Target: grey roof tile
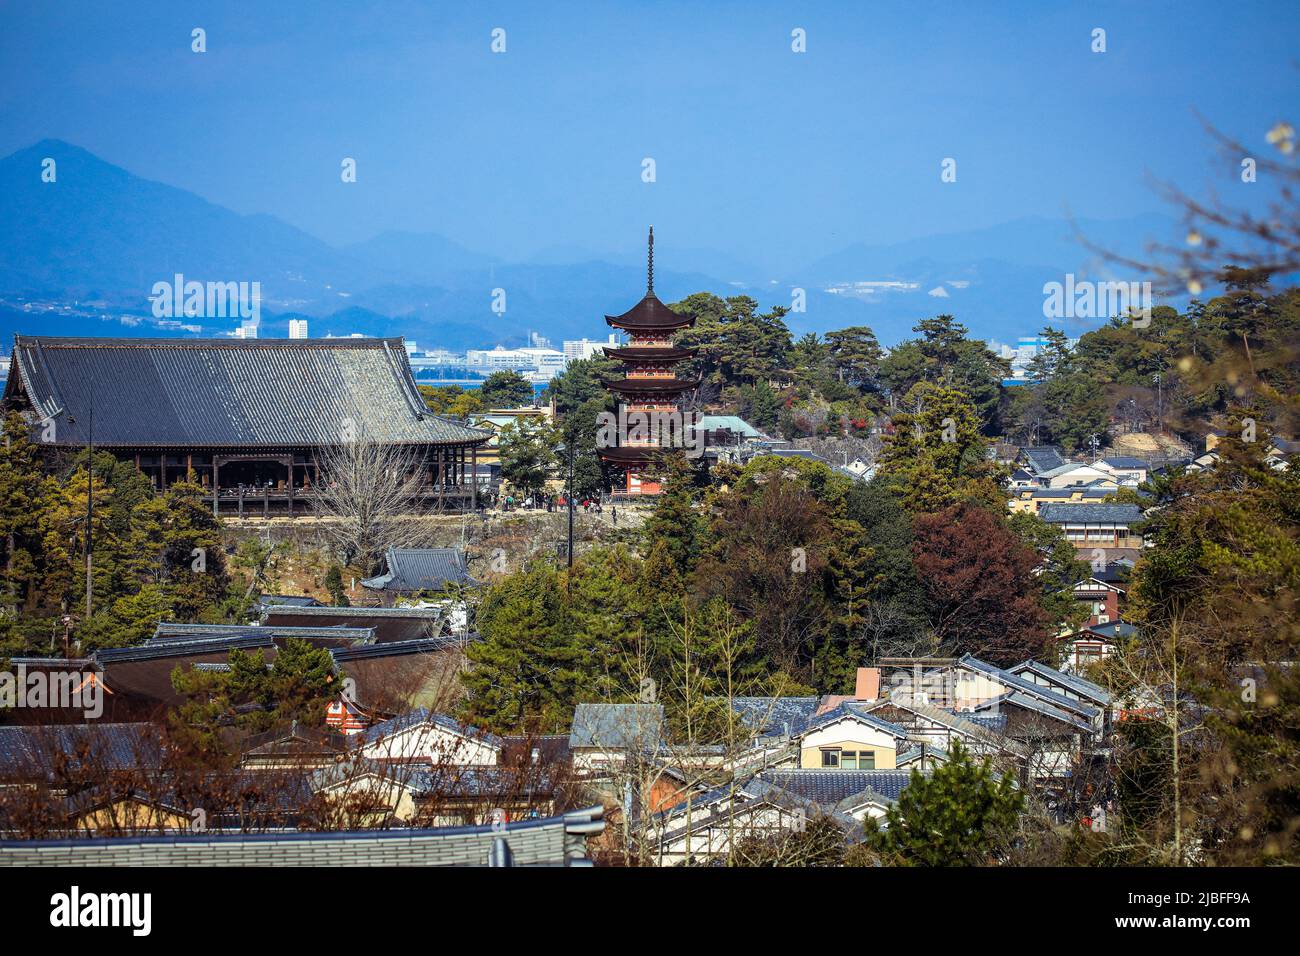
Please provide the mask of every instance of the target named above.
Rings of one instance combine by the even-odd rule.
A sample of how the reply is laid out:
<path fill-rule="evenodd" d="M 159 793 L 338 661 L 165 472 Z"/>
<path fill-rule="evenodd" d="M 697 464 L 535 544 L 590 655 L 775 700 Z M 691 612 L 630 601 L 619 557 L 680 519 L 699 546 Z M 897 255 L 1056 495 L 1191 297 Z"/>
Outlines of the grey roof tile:
<path fill-rule="evenodd" d="M 758 775 L 760 779 L 805 798 L 825 809 L 835 807 L 847 798 L 869 790 L 891 801 L 896 801 L 910 781 L 911 770 L 884 770 L 868 771 L 808 769 L 788 770 L 768 770 Z"/>
<path fill-rule="evenodd" d="M 6 387 L 7 399 L 20 384 L 40 417 L 54 421 L 56 444 L 80 446 L 86 442 L 91 408 L 98 410 L 94 427 L 95 443 L 111 447 L 304 447 L 337 444 L 348 429 L 377 441 L 412 444 L 485 442 L 490 434 L 433 416 L 418 393 L 402 339 L 286 340 L 18 337 L 14 337 L 13 368 Z"/>
<path fill-rule="evenodd" d="M 464 555 L 457 547 L 445 548 L 409 549 L 390 548 L 386 553 L 387 573 L 359 582 L 366 588 L 395 592 L 444 591 L 449 585 L 458 584 L 474 587 L 480 584 L 469 576 Z"/>
<path fill-rule="evenodd" d="M 580 703 L 575 708 L 570 737 L 570 746 L 644 751 L 655 749 L 659 744 L 664 722 L 664 708 L 657 704 L 627 703 L 618 704 L 600 703 Z"/>
<path fill-rule="evenodd" d="M 1141 520 L 1143 512 L 1139 506 L 1131 504 L 1097 504 L 1079 503 L 1069 504 L 1055 502 L 1044 504 L 1041 508 L 1039 514 L 1042 519 L 1050 523 L 1112 523 L 1130 525 Z"/>

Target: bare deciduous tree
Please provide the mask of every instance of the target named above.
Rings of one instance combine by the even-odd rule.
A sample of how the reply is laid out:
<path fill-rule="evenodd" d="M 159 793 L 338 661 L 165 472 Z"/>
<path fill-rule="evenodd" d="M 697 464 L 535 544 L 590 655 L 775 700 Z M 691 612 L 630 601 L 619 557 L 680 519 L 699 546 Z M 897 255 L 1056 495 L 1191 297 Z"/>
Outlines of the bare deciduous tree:
<path fill-rule="evenodd" d="M 320 462 L 322 477 L 315 494 L 315 512 L 324 519 L 323 527 L 332 544 L 342 553 L 345 563 L 371 570 L 388 547 L 428 547 L 429 525 L 417 519 L 429 512 L 426 478 L 426 460 L 422 454 L 404 446 L 382 443 L 361 435 L 323 450 Z"/>

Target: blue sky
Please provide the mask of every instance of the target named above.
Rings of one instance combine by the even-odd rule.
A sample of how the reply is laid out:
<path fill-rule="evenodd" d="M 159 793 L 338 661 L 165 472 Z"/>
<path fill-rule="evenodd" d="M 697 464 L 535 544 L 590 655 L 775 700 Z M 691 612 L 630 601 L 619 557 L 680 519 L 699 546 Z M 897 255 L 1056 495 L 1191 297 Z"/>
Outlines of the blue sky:
<path fill-rule="evenodd" d="M 1150 187 L 1153 176 L 1197 190 L 1234 188 L 1236 168 L 1216 159 L 1192 109 L 1263 150 L 1263 133 L 1280 118 L 1298 119 L 1300 29 L 1294 3 L 623 3 L 151 3 L 33 3 L 0 1 L 0 154 L 48 137 L 65 139 L 144 176 L 179 186 L 243 213 L 272 213 L 333 243 L 357 242 L 387 229 L 438 232 L 474 248 L 518 259 L 552 247 L 623 251 L 640 245 L 647 221 L 686 246 L 717 249 L 766 267 L 809 260 L 855 242 L 882 243 L 977 228 L 1031 215 L 1122 218 L 1163 208 Z M 358 183 L 340 183 L 342 157 L 358 160 Z M 190 52 L 190 30 L 206 28 L 208 53 Z M 940 162 L 957 159 L 958 182 L 940 183 Z M 791 29 L 807 30 L 807 53 L 791 52 Z M 506 29 L 507 53 L 489 50 L 494 27 Z M 1107 53 L 1092 53 L 1094 27 L 1107 30 Z M 657 183 L 641 182 L 641 160 L 657 162 Z"/>

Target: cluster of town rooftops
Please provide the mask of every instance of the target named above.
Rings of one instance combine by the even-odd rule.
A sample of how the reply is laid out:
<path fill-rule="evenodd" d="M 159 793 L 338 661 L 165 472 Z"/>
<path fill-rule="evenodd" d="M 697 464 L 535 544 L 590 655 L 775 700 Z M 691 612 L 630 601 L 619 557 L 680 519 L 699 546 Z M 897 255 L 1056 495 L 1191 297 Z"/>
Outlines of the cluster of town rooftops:
<path fill-rule="evenodd" d="M 1025 788 L 1037 788 L 1070 814 L 1083 790 L 1090 814 L 1103 812 L 1108 796 L 1097 768 L 1104 760 L 1114 721 L 1141 713 L 1142 701 L 1117 704 L 1103 688 L 1075 673 L 1029 660 L 1005 670 L 973 657 L 900 659 L 861 669 L 850 693 L 818 697 L 739 698 L 723 702 L 739 715 L 740 737 L 699 743 L 675 739 L 659 704 L 592 702 L 577 705 L 568 735 L 499 735 L 472 728 L 438 707 L 474 633 L 455 631 L 445 608 L 334 608 L 305 599 L 267 595 L 256 622 L 245 625 L 162 624 L 142 646 L 99 651 L 82 660 L 18 659 L 14 665 L 91 673 L 104 693 L 105 710 L 97 720 L 29 708 L 13 712 L 23 723 L 0 727 L 0 766 L 9 787 L 42 783 L 58 794 L 68 860 L 87 864 L 84 835 L 113 836 L 93 842 L 137 862 L 162 860 L 163 849 L 193 836 L 194 793 L 175 778 L 155 722 L 180 701 L 169 677 L 175 668 L 225 669 L 231 649 L 260 650 L 271 660 L 290 637 L 328 648 L 349 689 L 330 705 L 324 727 L 301 726 L 242 740 L 234 777 L 209 788 L 241 795 L 227 806 L 207 793 L 203 833 L 215 848 L 206 859 L 235 862 L 272 844 L 285 861 L 311 858 L 300 843 L 342 806 L 350 809 L 352 825 L 417 835 L 425 863 L 485 862 L 491 852 L 531 863 L 581 863 L 602 849 L 602 819 L 633 821 L 655 863 L 724 855 L 738 834 L 768 834 L 803 825 L 811 816 L 830 816 L 852 840 L 869 818 L 880 820 L 917 773 L 927 774 L 948 759 L 956 741 Z M 31 841 L 0 841 L 0 862 L 22 862 Z M 19 820 L 0 818 L 0 839 L 17 835 Z M 511 846 L 513 827 L 544 848 Z M 441 842 L 425 838 L 444 829 L 461 837 Z"/>

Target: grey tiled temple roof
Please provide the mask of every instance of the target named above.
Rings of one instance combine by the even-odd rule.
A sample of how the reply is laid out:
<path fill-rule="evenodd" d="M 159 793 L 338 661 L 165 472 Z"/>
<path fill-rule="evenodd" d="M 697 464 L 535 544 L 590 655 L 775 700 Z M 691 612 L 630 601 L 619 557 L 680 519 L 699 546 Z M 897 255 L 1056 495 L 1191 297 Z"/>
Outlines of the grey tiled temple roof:
<path fill-rule="evenodd" d="M 227 637 L 254 637 L 281 640 L 292 638 L 327 640 L 346 645 L 374 644 L 376 635 L 374 627 L 300 627 L 212 624 L 198 624 L 167 622 L 160 622 L 146 644 L 151 645 L 169 643 L 195 643 Z"/>
<path fill-rule="evenodd" d="M 92 659 L 101 666 L 115 663 L 148 661 L 174 657 L 185 657 L 236 650 L 248 650 L 273 647 L 275 643 L 271 632 L 259 633 L 259 629 L 250 627 L 236 632 L 204 637 L 189 641 L 162 641 L 127 647 L 101 648 L 93 652 Z"/>
<path fill-rule="evenodd" d="M 469 576 L 463 552 L 454 548 L 407 549 L 389 548 L 386 554 L 387 573 L 360 581 L 365 588 L 397 592 L 444 591 L 450 583 L 475 586 L 479 583 Z"/>
<path fill-rule="evenodd" d="M 416 387 L 402 339 L 285 340 L 19 337 L 15 340 L 5 399 L 11 402 L 21 390 L 39 419 L 54 422 L 53 444 L 80 446 L 86 442 L 93 406 L 95 443 L 107 447 L 220 447 L 287 448 L 335 445 L 354 435 L 390 444 L 481 443 L 490 434 L 437 417 L 428 410 Z"/>
<path fill-rule="evenodd" d="M 445 611 L 438 608 L 318 607 L 302 607 L 279 605 L 271 605 L 261 609 L 262 626 L 275 628 L 292 627 L 370 629 L 374 630 L 374 642 L 378 644 L 403 641 L 409 641 L 438 636 L 444 629 Z"/>

